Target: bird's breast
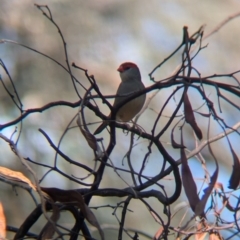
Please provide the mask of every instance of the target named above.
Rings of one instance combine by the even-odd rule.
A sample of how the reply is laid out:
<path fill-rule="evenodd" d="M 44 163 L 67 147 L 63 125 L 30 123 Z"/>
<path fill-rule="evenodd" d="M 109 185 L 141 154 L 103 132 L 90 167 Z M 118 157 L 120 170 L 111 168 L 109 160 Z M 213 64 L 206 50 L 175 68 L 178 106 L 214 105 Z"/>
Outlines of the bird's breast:
<path fill-rule="evenodd" d="M 119 109 L 116 115 L 116 120 L 118 121 L 127 122 L 131 120 L 139 113 L 143 106 L 145 101 L 145 95 L 142 95 L 128 102 Z"/>

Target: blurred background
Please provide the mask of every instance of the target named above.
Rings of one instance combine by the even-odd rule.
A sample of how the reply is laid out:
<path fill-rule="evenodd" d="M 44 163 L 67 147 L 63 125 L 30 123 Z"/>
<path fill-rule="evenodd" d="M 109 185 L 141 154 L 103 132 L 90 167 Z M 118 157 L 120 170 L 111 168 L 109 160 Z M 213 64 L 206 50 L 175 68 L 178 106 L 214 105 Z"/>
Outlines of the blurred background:
<path fill-rule="evenodd" d="M 183 26 L 188 26 L 189 35 L 195 32 L 205 23 L 205 34 L 210 32 L 225 19 L 240 11 L 240 4 L 239 0 L 186 1 L 161 1 L 157 0 L 147 1 L 121 0 L 87 1 L 81 0 L 33 1 L 29 0 L 15 1 L 2 0 L 0 11 L 0 39 L 9 39 L 26 45 L 50 56 L 66 66 L 63 46 L 58 32 L 51 22 L 36 8 L 34 4 L 48 4 L 55 22 L 60 28 L 67 44 L 68 55 L 70 64 L 74 62 L 94 76 L 103 94 L 114 94 L 120 81 L 117 69 L 123 61 L 133 61 L 139 66 L 145 86 L 152 85 L 148 75 L 154 67 L 162 61 L 179 46 L 182 40 Z M 2 43 L 0 47 L 0 57 L 8 69 L 25 109 L 40 107 L 50 102 L 62 100 L 73 102 L 78 101 L 78 97 L 74 90 L 70 77 L 62 68 L 52 61 L 32 51 L 14 44 Z M 56 144 L 77 110 L 64 107 L 57 107 L 42 113 L 32 114 L 25 119 L 18 147 L 24 157 L 28 157 L 37 162 L 53 165 L 54 151 L 37 129 L 42 128 Z M 234 19 L 204 41 L 207 46 L 194 61 L 194 65 L 203 77 L 214 74 L 230 73 L 240 69 L 240 30 L 240 17 Z M 13 190 L 11 186 L 0 181 L 0 200 L 3 204 L 9 225 L 18 227 L 34 208 L 34 204 L 30 196 L 24 191 L 18 188 Z M 94 155 L 78 130 L 68 132 L 62 143 L 61 150 L 77 161 L 93 166 Z M 133 201 L 129 208 L 135 210 L 127 219 L 126 225 L 133 229 L 140 229 L 149 236 L 153 237 L 159 226 L 139 201 Z M 213 144 L 220 166 L 219 181 L 227 187 L 232 164 L 230 152 L 225 139 Z M 148 122 L 152 120 L 172 90 L 168 89 L 158 93 L 139 120 L 140 125 L 149 131 L 151 126 Z M 2 86 L 0 92 L 0 125 L 12 120 L 21 115 Z M 22 172 L 31 179 L 32 178 L 3 140 L 0 140 L 0 165 Z M 117 219 L 111 214 L 113 209 L 107 209 L 94 211 L 100 221 L 106 229 L 107 239 L 116 239 Z M 116 150 L 111 158 L 115 165 L 127 168 L 126 159 L 123 165 L 122 160 L 129 146 L 129 137 L 118 131 L 119 143 Z M 46 187 L 57 187 L 65 189 L 82 187 L 52 172 L 40 184 Z M 180 52 L 154 74 L 155 81 L 168 77 L 182 61 Z M 240 114 L 223 101 L 221 115 L 230 127 L 240 120 Z M 128 186 L 118 178 L 112 169 L 107 169 L 101 187 L 114 187 L 123 188 Z M 147 142 L 140 142 L 132 157 L 137 169 L 142 165 L 138 160 L 140 156 L 146 153 Z M 83 177 L 85 173 L 58 159 L 61 169 L 77 177 Z M 156 164 L 159 164 L 161 156 L 153 153 L 144 174 L 154 175 Z M 115 204 L 123 199 L 106 200 L 105 198 L 94 198 L 91 202 L 91 207 L 107 204 Z M 90 112 L 86 112 L 88 123 L 96 123 L 88 126 L 93 132 L 101 121 Z M 201 165 L 194 159 L 189 162 L 195 177 L 203 178 L 203 171 L 194 172 Z M 89 86 L 83 72 L 72 68 L 73 73 L 82 84 Z M 229 138 L 235 151 L 240 155 L 239 141 L 236 134 L 232 134 Z M 194 92 L 190 92 L 190 97 L 194 98 L 193 106 L 198 107 L 202 104 L 200 96 L 196 96 Z M 203 152 L 211 173 L 215 168 L 207 152 Z M 47 170 L 31 164 L 40 179 Z M 163 114 L 169 117 L 176 104 L 173 100 Z M 1 78 L 11 90 L 10 82 L 4 71 L 0 69 Z M 212 101 L 217 101 L 214 88 L 208 88 L 207 93 Z M 16 128 L 12 126 L 1 132 L 10 138 Z M 218 125 L 213 124 L 211 130 L 212 136 L 223 131 Z M 161 206 L 156 200 L 149 200 L 150 204 L 162 214 Z M 170 143 L 170 135 L 168 131 L 160 141 Z M 171 177 L 162 183 L 171 190 Z M 179 159 L 179 151 L 173 151 L 169 145 L 172 156 Z M 185 139 L 190 150 L 194 148 L 194 143 Z M 225 82 L 236 84 L 231 78 L 221 78 Z M 99 102 L 104 112 L 108 115 L 109 109 Z M 206 128 L 207 120 L 199 122 L 200 127 Z M 179 203 L 187 201 L 183 193 Z M 228 95 L 235 103 L 237 98 Z M 32 231 L 39 231 L 38 225 Z M 83 89 L 79 88 L 80 93 L 84 94 Z M 70 224 L 66 219 L 65 226 Z M 188 133 L 192 135 L 191 128 Z"/>

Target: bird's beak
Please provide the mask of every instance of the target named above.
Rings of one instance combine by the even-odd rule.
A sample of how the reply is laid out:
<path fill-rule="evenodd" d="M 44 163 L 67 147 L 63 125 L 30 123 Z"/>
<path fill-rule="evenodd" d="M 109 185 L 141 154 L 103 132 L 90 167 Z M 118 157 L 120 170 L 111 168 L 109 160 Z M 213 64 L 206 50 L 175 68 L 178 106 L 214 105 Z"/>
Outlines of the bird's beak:
<path fill-rule="evenodd" d="M 122 66 L 118 66 L 120 67 L 116 70 L 119 72 L 123 72 L 123 70 Z"/>

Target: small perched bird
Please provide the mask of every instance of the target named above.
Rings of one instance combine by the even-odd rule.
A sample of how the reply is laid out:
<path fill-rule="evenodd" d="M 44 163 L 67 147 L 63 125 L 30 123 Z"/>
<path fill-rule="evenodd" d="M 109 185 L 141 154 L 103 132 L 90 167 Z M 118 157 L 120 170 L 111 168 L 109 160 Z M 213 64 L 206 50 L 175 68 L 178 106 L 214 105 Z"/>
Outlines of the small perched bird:
<path fill-rule="evenodd" d="M 126 99 L 129 98 L 130 95 L 135 93 L 141 90 L 145 89 L 145 87 L 141 80 L 141 75 L 138 66 L 135 64 L 130 62 L 126 62 L 122 64 L 121 64 L 117 70 L 118 70 L 120 74 L 121 82 L 118 88 L 113 106 L 114 108 Z M 116 121 L 121 122 L 127 122 L 131 120 L 135 117 L 137 113 L 139 113 L 143 106 L 146 98 L 146 94 L 142 94 L 142 95 L 135 98 L 125 104 L 121 107 L 120 108 L 116 114 Z M 93 134 L 99 134 L 109 123 L 109 121 L 104 121 L 96 130 Z M 111 116 L 110 114 L 109 117 Z"/>

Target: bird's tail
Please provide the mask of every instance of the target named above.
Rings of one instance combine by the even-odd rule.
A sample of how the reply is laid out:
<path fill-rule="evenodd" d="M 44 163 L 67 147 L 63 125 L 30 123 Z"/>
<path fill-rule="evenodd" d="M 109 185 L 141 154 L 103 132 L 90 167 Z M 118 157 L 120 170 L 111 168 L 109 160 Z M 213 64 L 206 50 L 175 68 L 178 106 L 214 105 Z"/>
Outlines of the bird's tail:
<path fill-rule="evenodd" d="M 109 122 L 107 121 L 103 121 L 103 123 L 95 130 L 94 135 L 96 135 L 102 132 L 109 124 Z"/>

